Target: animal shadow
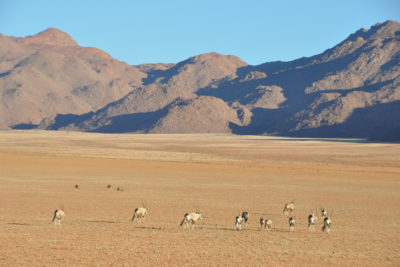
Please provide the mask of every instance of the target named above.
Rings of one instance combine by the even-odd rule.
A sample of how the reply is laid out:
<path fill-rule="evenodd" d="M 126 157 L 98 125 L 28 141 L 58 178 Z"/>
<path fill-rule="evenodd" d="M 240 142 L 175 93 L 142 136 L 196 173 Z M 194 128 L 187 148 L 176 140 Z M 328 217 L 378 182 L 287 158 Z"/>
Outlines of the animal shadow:
<path fill-rule="evenodd" d="M 29 226 L 32 224 L 22 223 L 10 222 L 6 224 L 10 225 L 23 226 Z"/>

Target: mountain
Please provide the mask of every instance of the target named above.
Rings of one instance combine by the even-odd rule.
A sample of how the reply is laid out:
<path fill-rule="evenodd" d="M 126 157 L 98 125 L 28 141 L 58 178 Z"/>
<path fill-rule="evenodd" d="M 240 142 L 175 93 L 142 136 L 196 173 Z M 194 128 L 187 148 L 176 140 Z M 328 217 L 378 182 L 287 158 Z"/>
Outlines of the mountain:
<path fill-rule="evenodd" d="M 49 29 L 34 36 L 23 38 L 8 37 L 0 34 L 0 128 L 5 128 L 20 124 L 39 124 L 43 119 L 60 114 L 68 113 L 81 114 L 99 109 L 111 101 L 115 101 L 124 96 L 141 83 L 141 79 L 147 75 L 136 67 L 114 59 L 106 53 L 96 48 L 80 47 L 70 36 L 56 29 Z"/>
<path fill-rule="evenodd" d="M 360 29 L 342 42 L 318 55 L 287 62 L 270 62 L 255 66 L 249 65 L 237 57 L 212 53 L 195 56 L 176 64 L 149 64 L 132 66 L 114 59 L 106 53 L 96 48 L 81 47 L 68 35 L 56 29 L 49 29 L 34 36 L 19 38 L 0 35 L 0 128 L 32 128 L 103 132 L 176 133 L 194 133 L 217 132 L 243 134 L 262 134 L 296 136 L 335 137 L 354 137 L 400 141 L 400 24 L 393 21 L 375 24 L 369 29 Z"/>

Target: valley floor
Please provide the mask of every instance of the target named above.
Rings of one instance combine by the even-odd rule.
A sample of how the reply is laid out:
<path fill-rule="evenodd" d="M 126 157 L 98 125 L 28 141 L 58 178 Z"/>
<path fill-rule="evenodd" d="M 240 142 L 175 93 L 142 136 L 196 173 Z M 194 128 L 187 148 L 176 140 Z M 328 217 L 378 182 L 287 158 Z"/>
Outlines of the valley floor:
<path fill-rule="evenodd" d="M 273 137 L 202 134 L 184 135 L 111 135 L 68 132 L 24 131 L 0 131 L 0 266 L 38 266 L 123 265 L 132 266 L 176 265 L 180 266 L 229 265 L 260 266 L 335 265 L 360 265 L 391 266 L 400 264 L 400 144 L 369 143 L 362 140 L 328 139 L 298 139 Z M 332 229 L 329 235 L 321 231 L 322 220 L 319 216 L 315 233 L 307 230 L 307 218 L 310 211 L 325 206 L 332 214 Z M 204 218 L 192 232 L 178 226 L 184 214 L 197 208 L 202 211 Z M 296 229 L 290 234 L 286 215 L 282 214 L 284 203 L 295 199 Z M 132 212 L 143 201 L 147 203 L 149 214 L 144 224 L 139 225 L 131 223 Z M 240 232 L 234 230 L 234 221 L 239 212 L 246 210 L 250 213 L 249 226 Z M 54 209 L 65 208 L 66 216 L 60 228 L 51 223 Z M 259 216 L 273 218 L 272 232 L 259 231 Z M 80 190 L 73 189 L 75 184 L 79 184 Z M 116 187 L 122 187 L 124 192 L 117 191 Z M 112 184 L 111 191 L 105 187 Z"/>

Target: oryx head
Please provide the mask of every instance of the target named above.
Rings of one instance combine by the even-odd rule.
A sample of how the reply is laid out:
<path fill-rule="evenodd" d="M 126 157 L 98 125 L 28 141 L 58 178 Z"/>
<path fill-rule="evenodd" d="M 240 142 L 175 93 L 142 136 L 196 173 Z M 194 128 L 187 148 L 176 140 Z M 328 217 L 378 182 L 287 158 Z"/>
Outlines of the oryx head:
<path fill-rule="evenodd" d="M 328 213 L 327 212 L 325 209 L 326 208 L 320 208 L 321 214 L 321 216 L 327 216 Z"/>

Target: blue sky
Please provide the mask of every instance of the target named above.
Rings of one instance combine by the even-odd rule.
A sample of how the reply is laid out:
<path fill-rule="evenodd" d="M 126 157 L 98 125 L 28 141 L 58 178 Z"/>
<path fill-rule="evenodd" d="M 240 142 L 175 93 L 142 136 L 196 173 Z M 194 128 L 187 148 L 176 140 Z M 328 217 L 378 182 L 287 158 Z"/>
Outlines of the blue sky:
<path fill-rule="evenodd" d="M 155 0 L 141 1 L 115 0 L 111 1 L 73 0 L 32 1 L 26 0 L 0 0 L 0 33 L 19 37 L 33 35 L 50 27 L 54 27 L 65 31 L 82 46 L 92 46 L 102 49 L 118 59 L 133 65 L 145 63 L 175 63 L 195 55 L 211 52 L 236 55 L 248 63 L 254 65 L 277 60 L 288 61 L 304 56 L 313 56 L 335 45 L 360 28 L 368 28 L 374 24 L 390 19 L 400 22 L 400 0 L 337 0 L 333 1 L 315 0 L 283 0 L 269 1 L 247 0 L 179 1 Z"/>

